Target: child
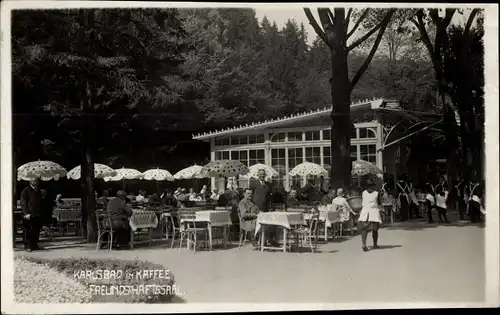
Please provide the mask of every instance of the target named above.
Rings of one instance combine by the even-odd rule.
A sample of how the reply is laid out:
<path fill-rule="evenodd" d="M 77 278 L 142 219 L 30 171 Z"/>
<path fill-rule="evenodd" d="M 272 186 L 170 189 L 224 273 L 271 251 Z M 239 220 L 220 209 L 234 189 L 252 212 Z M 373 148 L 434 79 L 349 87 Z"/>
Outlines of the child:
<path fill-rule="evenodd" d="M 438 213 L 439 222 L 442 223 L 449 223 L 446 213 L 447 211 L 447 203 L 448 193 L 442 186 L 438 186 L 437 188 L 436 186 L 436 206 Z"/>
<path fill-rule="evenodd" d="M 434 189 L 432 186 L 426 185 L 426 193 L 425 202 L 427 210 L 428 217 L 428 221 L 429 223 L 433 223 L 432 212 L 436 207 L 436 203 L 434 195 Z"/>
<path fill-rule="evenodd" d="M 469 201 L 469 214 L 471 223 L 481 222 L 481 214 L 485 214 L 485 211 L 482 205 L 480 195 L 480 190 L 479 185 L 476 185 L 473 189 L 471 193 L 471 198 Z"/>

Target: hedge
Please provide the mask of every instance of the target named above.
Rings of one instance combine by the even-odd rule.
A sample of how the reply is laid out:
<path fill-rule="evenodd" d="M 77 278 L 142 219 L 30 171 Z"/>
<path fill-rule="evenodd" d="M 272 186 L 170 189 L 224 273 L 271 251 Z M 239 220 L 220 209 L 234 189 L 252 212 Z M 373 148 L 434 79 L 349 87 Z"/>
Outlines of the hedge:
<path fill-rule="evenodd" d="M 175 285 L 174 276 L 169 272 L 162 272 L 169 270 L 163 266 L 148 261 L 134 260 L 102 259 L 87 259 L 83 258 L 77 259 L 57 259 L 25 257 L 26 260 L 39 264 L 43 264 L 60 272 L 71 278 L 81 282 L 93 292 L 92 297 L 92 302 L 99 303 L 171 303 L 178 289 Z M 115 271 L 115 277 L 108 277 L 108 279 L 104 279 L 103 272 L 99 275 L 96 271 Z M 101 291 L 104 285 L 106 291 Z M 93 272 L 89 275 L 86 271 Z M 131 278 L 126 275 L 133 275 Z M 131 292 L 131 288 L 136 289 Z M 96 291 L 101 288 L 100 292 Z M 144 288 L 141 292 L 140 288 Z"/>

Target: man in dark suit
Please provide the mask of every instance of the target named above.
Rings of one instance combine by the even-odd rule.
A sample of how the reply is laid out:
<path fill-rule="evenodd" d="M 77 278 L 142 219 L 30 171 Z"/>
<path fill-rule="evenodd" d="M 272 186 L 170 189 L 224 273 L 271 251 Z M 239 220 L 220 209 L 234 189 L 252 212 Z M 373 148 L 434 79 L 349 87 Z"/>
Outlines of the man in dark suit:
<path fill-rule="evenodd" d="M 38 244 L 42 219 L 41 216 L 41 193 L 39 189 L 39 184 L 38 179 L 32 179 L 29 186 L 24 189 L 21 194 L 20 201 L 23 213 L 24 240 L 25 244 L 25 250 L 29 252 L 41 249 Z"/>
<path fill-rule="evenodd" d="M 250 189 L 252 190 L 252 202 L 258 207 L 261 212 L 269 212 L 271 207 L 271 203 L 272 189 L 271 185 L 265 180 L 266 176 L 266 170 L 262 169 L 258 171 L 258 180 L 253 183 Z M 276 243 L 275 241 L 276 229 L 269 227 L 267 228 L 268 234 L 266 238 L 270 241 L 271 244 Z"/>
<path fill-rule="evenodd" d="M 127 194 L 124 190 L 119 190 L 116 195 L 115 199 L 110 200 L 107 206 L 107 210 L 110 216 L 111 222 L 113 229 L 116 231 L 117 241 L 116 247 L 126 248 L 129 246 L 130 238 L 130 233 L 131 229 L 129 223 L 129 218 L 133 215 L 133 211 L 131 209 L 126 203 Z"/>
<path fill-rule="evenodd" d="M 271 198 L 272 188 L 269 183 L 265 181 L 266 173 L 265 169 L 258 170 L 258 180 L 254 182 L 251 188 L 253 195 L 252 200 L 255 205 L 263 212 L 268 212 L 270 208 L 271 202 Z"/>

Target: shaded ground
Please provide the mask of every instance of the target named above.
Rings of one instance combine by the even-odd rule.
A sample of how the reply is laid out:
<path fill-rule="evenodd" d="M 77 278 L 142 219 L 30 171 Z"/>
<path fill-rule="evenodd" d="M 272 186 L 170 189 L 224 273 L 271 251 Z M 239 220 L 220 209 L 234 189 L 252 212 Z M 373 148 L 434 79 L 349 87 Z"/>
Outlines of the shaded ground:
<path fill-rule="evenodd" d="M 484 251 L 484 230 L 476 225 L 457 224 L 428 226 L 425 222 L 395 223 L 379 231 L 381 249 L 362 252 L 359 236 L 347 237 L 320 246 L 320 252 L 312 254 L 305 249 L 299 253 L 263 252 L 253 251 L 250 246 L 237 250 L 234 246 L 227 249 L 217 249 L 211 252 L 188 252 L 170 248 L 166 243 L 158 242 L 152 247 L 139 247 L 130 251 L 96 251 L 94 246 L 81 245 L 29 253 L 16 250 L 16 255 L 55 257 L 84 257 L 95 258 L 104 257 L 128 259 L 140 258 L 164 265 L 172 270 L 181 291 L 185 293 L 181 298 L 188 302 L 358 302 L 362 301 L 385 302 L 480 302 L 484 300 L 485 274 Z M 371 235 L 367 244 L 371 247 Z"/>

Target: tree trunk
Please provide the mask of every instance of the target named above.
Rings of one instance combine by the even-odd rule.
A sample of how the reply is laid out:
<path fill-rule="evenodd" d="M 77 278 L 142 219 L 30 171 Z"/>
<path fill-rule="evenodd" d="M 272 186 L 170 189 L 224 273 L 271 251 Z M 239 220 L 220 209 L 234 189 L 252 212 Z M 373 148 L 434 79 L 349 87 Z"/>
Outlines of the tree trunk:
<path fill-rule="evenodd" d="M 82 231 L 87 242 L 92 243 L 97 241 L 97 225 L 95 211 L 96 202 L 94 192 L 94 163 L 92 153 L 93 126 L 92 123 L 93 115 L 90 113 L 91 109 L 90 94 L 87 86 L 86 89 L 82 95 L 82 118 L 81 141 L 81 169 L 82 191 Z"/>
<path fill-rule="evenodd" d="M 334 38 L 330 41 L 331 45 L 331 59 L 332 77 L 330 83 L 331 87 L 332 107 L 332 111 L 331 116 L 332 120 L 331 135 L 331 166 L 330 175 L 332 188 L 349 188 L 351 181 L 350 141 L 352 124 L 350 114 L 350 83 L 348 71 L 347 53 L 346 41 L 342 40 L 335 40 L 335 37 L 340 38 L 345 38 L 344 19 L 344 15 L 337 11 L 334 11 L 337 21 L 334 25 L 332 30 Z"/>
<path fill-rule="evenodd" d="M 450 107 L 451 98 L 448 94 L 445 88 L 441 84 L 440 88 L 440 92 L 441 100 L 443 104 L 443 117 L 446 146 L 446 151 L 448 152 L 447 163 L 448 190 L 451 191 L 453 183 L 456 181 L 457 177 L 458 155 L 458 151 L 459 145 L 458 140 L 457 125 L 454 111 Z"/>

